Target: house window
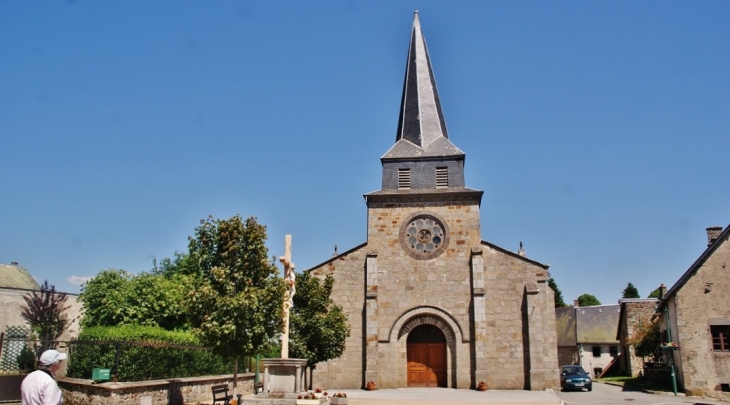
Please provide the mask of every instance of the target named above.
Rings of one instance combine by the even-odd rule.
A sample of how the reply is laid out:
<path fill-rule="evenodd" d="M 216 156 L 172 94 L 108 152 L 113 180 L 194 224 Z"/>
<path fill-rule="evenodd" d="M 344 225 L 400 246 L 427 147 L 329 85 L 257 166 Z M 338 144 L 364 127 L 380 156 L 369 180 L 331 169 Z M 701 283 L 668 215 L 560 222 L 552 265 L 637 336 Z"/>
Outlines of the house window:
<path fill-rule="evenodd" d="M 410 189 L 410 184 L 411 178 L 410 173 L 410 169 L 398 169 L 398 188 L 401 189 Z"/>
<path fill-rule="evenodd" d="M 722 393 L 723 392 L 730 392 L 730 384 L 720 384 Z"/>
<path fill-rule="evenodd" d="M 446 167 L 436 167 L 436 187 L 439 188 L 447 188 L 448 186 L 448 168 Z"/>
<path fill-rule="evenodd" d="M 730 351 L 730 325 L 711 325 L 710 329 L 712 337 L 713 349 L 715 351 Z"/>
<path fill-rule="evenodd" d="M 601 355 L 601 347 L 599 346 L 592 346 L 592 349 L 593 357 L 600 357 Z"/>
<path fill-rule="evenodd" d="M 609 352 L 611 357 L 618 357 L 618 346 L 609 346 Z"/>

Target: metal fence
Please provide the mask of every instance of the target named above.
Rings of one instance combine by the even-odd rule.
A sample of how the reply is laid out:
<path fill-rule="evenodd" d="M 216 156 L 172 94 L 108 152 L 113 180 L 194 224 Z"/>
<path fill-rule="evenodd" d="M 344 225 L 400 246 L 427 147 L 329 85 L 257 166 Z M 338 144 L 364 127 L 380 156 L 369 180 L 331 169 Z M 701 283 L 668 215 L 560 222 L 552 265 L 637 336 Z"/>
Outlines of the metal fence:
<path fill-rule="evenodd" d="M 214 354 L 210 348 L 194 345 L 155 341 L 93 339 L 95 340 L 75 340 L 68 342 L 69 356 L 68 377 L 91 379 L 94 368 L 110 369 L 111 378 L 118 381 L 133 381 L 188 377 L 207 375 L 228 374 L 233 372 L 233 361 Z"/>
<path fill-rule="evenodd" d="M 4 374 L 21 372 L 26 371 L 28 367 L 34 368 L 34 364 L 24 366 L 21 356 L 25 350 L 36 359 L 45 348 L 57 347 L 58 342 L 45 341 L 41 341 L 29 338 L 30 334 L 30 328 L 23 326 L 8 326 L 5 332 L 0 333 L 0 371 Z"/>

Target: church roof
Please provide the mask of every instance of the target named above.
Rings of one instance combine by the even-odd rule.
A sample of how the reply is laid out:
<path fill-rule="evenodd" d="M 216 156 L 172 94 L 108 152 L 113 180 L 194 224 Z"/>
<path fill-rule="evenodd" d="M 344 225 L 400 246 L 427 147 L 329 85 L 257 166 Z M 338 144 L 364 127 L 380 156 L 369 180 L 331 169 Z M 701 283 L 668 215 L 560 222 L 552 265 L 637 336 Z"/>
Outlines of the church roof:
<path fill-rule="evenodd" d="M 449 141 L 445 122 L 424 37 L 422 33 L 417 11 L 415 11 L 409 47 L 404 84 L 400 109 L 400 114 L 396 138 L 396 142 L 381 159 L 399 159 L 417 157 L 457 156 L 464 156 L 464 153 Z"/>
<path fill-rule="evenodd" d="M 15 263 L 10 265 L 0 264 L 0 287 L 17 288 L 33 290 L 39 290 L 40 286 L 30 274 L 27 270 Z"/>

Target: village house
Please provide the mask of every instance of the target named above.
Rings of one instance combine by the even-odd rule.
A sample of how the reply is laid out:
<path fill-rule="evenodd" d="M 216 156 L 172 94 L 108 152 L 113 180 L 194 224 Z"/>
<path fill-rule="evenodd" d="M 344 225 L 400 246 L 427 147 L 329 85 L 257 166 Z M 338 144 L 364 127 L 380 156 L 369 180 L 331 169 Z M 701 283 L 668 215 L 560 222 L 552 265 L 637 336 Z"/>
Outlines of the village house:
<path fill-rule="evenodd" d="M 574 306 L 565 308 L 555 308 L 558 343 L 558 357 L 561 365 L 578 364 L 582 366 L 586 372 L 595 377 L 607 372 L 609 368 L 613 366 L 620 353 L 617 334 L 620 312 L 620 305 L 604 305 L 580 307 L 576 300 Z"/>
<path fill-rule="evenodd" d="M 713 397 L 730 401 L 730 305 L 727 300 L 730 295 L 730 226 L 723 231 L 721 226 L 707 228 L 708 247 L 659 301 L 657 313 L 663 340 L 668 348 L 668 360 L 673 361 L 678 385 L 688 395 Z"/>

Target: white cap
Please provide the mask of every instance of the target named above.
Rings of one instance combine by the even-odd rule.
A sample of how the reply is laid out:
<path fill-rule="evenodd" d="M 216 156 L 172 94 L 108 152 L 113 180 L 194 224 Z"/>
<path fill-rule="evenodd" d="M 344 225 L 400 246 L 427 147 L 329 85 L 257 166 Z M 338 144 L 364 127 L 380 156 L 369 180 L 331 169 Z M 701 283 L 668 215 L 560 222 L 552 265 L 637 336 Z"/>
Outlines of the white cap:
<path fill-rule="evenodd" d="M 40 365 L 45 366 L 49 366 L 54 364 L 67 358 L 67 354 L 59 352 L 55 350 L 48 350 L 43 352 L 39 360 Z"/>

